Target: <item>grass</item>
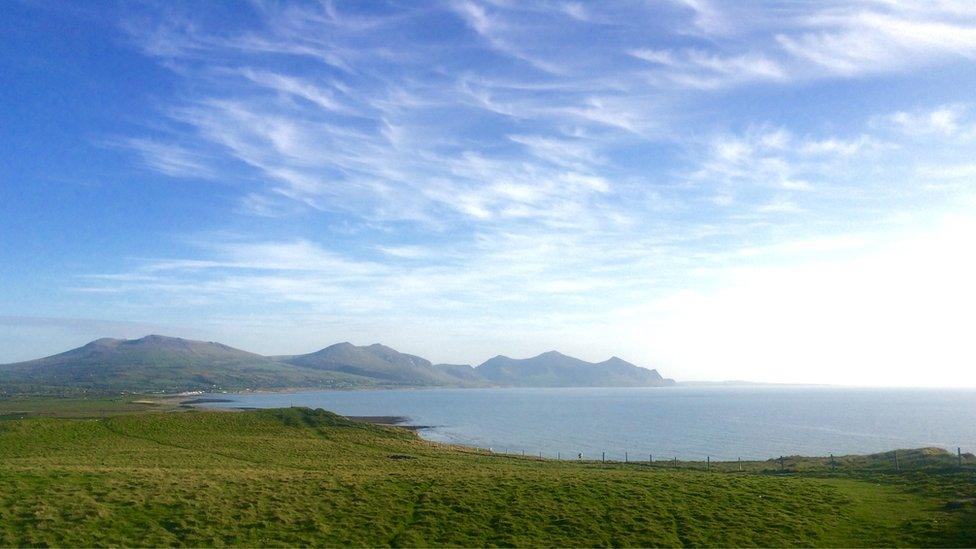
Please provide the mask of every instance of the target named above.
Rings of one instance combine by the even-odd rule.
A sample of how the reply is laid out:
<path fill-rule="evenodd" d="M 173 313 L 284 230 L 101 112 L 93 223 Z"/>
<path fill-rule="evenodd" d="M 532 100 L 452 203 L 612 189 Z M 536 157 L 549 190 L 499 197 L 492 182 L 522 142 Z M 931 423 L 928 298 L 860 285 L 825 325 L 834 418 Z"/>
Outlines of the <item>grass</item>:
<path fill-rule="evenodd" d="M 45 404 L 35 402 L 33 417 L 0 421 L 0 546 L 235 546 L 328 545 L 380 546 L 972 546 L 976 543 L 976 507 L 967 499 L 976 497 L 976 472 L 970 464 L 961 470 L 943 465 L 937 457 L 900 471 L 882 468 L 884 457 L 845 459 L 845 466 L 834 471 L 820 460 L 795 458 L 784 473 L 776 461 L 739 464 L 714 464 L 708 472 L 699 464 L 635 464 L 544 461 L 424 442 L 406 430 L 354 422 L 330 413 L 299 408 L 236 412 L 148 413 L 124 398 L 111 404 L 54 404 L 53 417 L 38 417 Z M 97 415 L 92 410 L 115 407 L 116 413 Z M 5 401 L 0 411 L 16 407 Z"/>
<path fill-rule="evenodd" d="M 0 399 L 0 420 L 22 419 L 44 417 L 76 418 L 101 417 L 120 414 L 173 411 L 179 409 L 179 402 L 190 398 L 161 397 L 157 395 L 142 397 L 124 396 L 93 398 L 75 398 L 28 396 L 19 396 Z"/>

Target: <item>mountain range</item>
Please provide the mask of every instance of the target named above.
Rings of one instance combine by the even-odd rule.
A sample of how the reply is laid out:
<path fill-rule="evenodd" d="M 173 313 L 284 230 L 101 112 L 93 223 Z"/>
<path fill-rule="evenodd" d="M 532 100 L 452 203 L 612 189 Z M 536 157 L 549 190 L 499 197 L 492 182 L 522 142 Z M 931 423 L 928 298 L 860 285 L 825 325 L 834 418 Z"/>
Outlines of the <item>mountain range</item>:
<path fill-rule="evenodd" d="M 63 353 L 30 361 L 0 365 L 0 395 L 25 394 L 67 394 L 143 392 L 173 393 L 199 390 L 204 391 L 303 388 L 480 387 L 666 386 L 675 384 L 654 370 L 642 368 L 615 357 L 599 363 L 591 363 L 553 351 L 525 359 L 497 356 L 478 366 L 432 363 L 424 358 L 400 352 L 380 344 L 359 347 L 345 341 L 305 355 L 263 356 L 217 343 L 154 335 L 132 340 L 103 338 Z"/>
<path fill-rule="evenodd" d="M 496 356 L 477 367 L 476 372 L 483 378 L 495 385 L 508 386 L 553 387 L 583 386 L 587 387 L 610 386 L 659 386 L 672 384 L 673 381 L 664 379 L 657 371 L 638 367 L 615 356 L 603 362 L 591 363 L 553 351 L 525 359 L 515 359 L 504 356 Z"/>

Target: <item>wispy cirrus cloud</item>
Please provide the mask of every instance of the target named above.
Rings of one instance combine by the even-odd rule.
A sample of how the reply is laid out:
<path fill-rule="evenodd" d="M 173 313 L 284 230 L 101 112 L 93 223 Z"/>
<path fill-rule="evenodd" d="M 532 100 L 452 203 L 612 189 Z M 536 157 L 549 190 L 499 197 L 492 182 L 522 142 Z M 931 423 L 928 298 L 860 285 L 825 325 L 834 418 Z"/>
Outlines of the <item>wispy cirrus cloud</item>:
<path fill-rule="evenodd" d="M 127 149 L 136 153 L 147 167 L 169 176 L 185 178 L 212 179 L 217 175 L 218 171 L 210 165 L 207 155 L 176 143 L 159 141 L 150 138 L 130 137 L 110 141 L 109 145 Z"/>
<path fill-rule="evenodd" d="M 895 0 L 868 0 L 857 2 L 824 1 L 811 4 L 792 2 L 746 2 L 724 3 L 701 0 L 682 0 L 675 3 L 685 8 L 690 15 L 689 33 L 711 40 L 720 48 L 724 43 L 735 49 L 745 42 L 760 50 L 750 56 L 729 58 L 744 64 L 744 70 L 725 80 L 716 75 L 708 81 L 712 86 L 736 84 L 751 80 L 804 81 L 821 78 L 844 78 L 904 72 L 913 68 L 938 66 L 972 59 L 976 54 L 976 10 L 971 2 L 963 0 L 947 0 L 923 3 Z M 680 61 L 672 52 L 644 51 L 660 63 L 680 68 L 690 88 L 701 84 L 704 73 L 692 78 L 696 70 L 701 71 L 701 63 L 690 57 Z"/>
<path fill-rule="evenodd" d="M 430 309 L 454 310 L 454 303 L 479 304 L 490 297 L 539 307 L 551 295 L 576 295 L 580 302 L 609 304 L 628 294 L 641 300 L 676 289 L 687 272 L 719 272 L 739 256 L 726 250 L 767 250 L 779 253 L 797 249 L 828 252 L 864 240 L 862 235 L 881 230 L 885 221 L 863 226 L 858 236 L 838 232 L 865 203 L 873 205 L 881 197 L 898 202 L 898 192 L 910 192 L 914 173 L 927 168 L 921 163 L 907 176 L 897 128 L 880 130 L 873 119 L 848 136 L 798 135 L 782 127 L 758 126 L 737 134 L 722 134 L 690 147 L 698 161 L 651 197 L 643 190 L 621 202 L 626 186 L 612 185 L 602 177 L 564 170 L 560 161 L 548 163 L 546 179 L 524 172 L 530 164 L 511 167 L 477 155 L 456 159 L 446 167 L 452 175 L 484 183 L 466 194 L 451 186 L 424 188 L 425 193 L 445 193 L 434 200 L 455 205 L 475 226 L 465 237 L 447 236 L 439 228 L 422 238 L 422 244 L 407 244 L 368 234 L 359 246 L 331 246 L 303 239 L 272 242 L 215 237 L 196 240 L 197 258 L 144 260 L 132 273 L 94 277 L 97 284 L 133 283 L 128 289 L 140 292 L 147 282 L 179 292 L 193 288 L 196 294 L 254 291 L 272 299 L 325 306 L 339 296 L 352 303 L 354 294 L 365 293 L 396 308 L 427 299 Z M 761 228 L 773 222 L 795 240 L 788 245 Z M 866 182 L 858 166 L 866 164 L 885 167 Z M 940 135 L 934 150 L 958 142 L 955 135 Z M 819 225 L 811 235 L 799 228 L 813 220 Z M 693 221 L 682 221 L 689 210 L 697 211 Z M 295 291 L 304 285 L 321 291 Z M 599 167 L 602 161 L 595 159 L 586 167 Z M 583 211 L 579 196 L 589 196 Z M 600 196 L 607 201 L 599 212 Z"/>
<path fill-rule="evenodd" d="M 934 109 L 918 109 L 910 112 L 900 111 L 876 117 L 872 121 L 874 126 L 882 130 L 894 131 L 910 137 L 929 139 L 933 137 L 938 138 L 945 138 L 976 139 L 976 116 L 971 105 L 963 104 L 942 105 Z"/>
<path fill-rule="evenodd" d="M 593 197 L 585 186 L 566 185 L 564 181 L 598 177 L 594 170 L 606 150 L 635 136 L 645 137 L 670 116 L 665 106 L 671 99 L 667 90 L 653 91 L 655 82 L 673 88 L 718 89 L 741 82 L 790 80 L 789 69 L 764 53 L 726 54 L 701 48 L 580 51 L 583 59 L 617 58 L 595 74 L 546 42 L 531 39 L 526 33 L 551 32 L 543 19 L 558 11 L 591 31 L 594 23 L 557 5 L 528 8 L 459 2 L 438 13 L 437 8 L 364 15 L 329 3 L 320 8 L 261 8 L 262 26 L 233 33 L 214 33 L 194 23 L 167 24 L 135 36 L 145 38 L 146 50 L 204 85 L 196 96 L 168 113 L 177 124 L 191 127 L 210 146 L 218 146 L 271 181 L 264 194 L 248 192 L 241 209 L 272 216 L 271 207 L 285 198 L 315 209 L 364 213 L 383 219 L 442 220 L 453 215 L 482 220 L 538 215 L 541 222 L 550 222 L 560 211 L 575 219 Z M 392 50 L 400 27 L 433 16 L 457 16 L 487 42 L 486 46 L 516 60 L 513 66 L 500 68 L 486 64 L 454 75 L 448 70 L 458 60 L 422 46 L 432 57 Z M 442 122 L 460 117 L 492 130 L 478 142 L 459 140 L 453 126 Z M 321 71 L 284 72 L 275 59 L 325 61 Z M 494 141 L 508 139 L 528 149 L 537 158 L 529 163 L 510 147 L 492 145 L 491 156 L 484 153 L 485 138 Z M 525 175 L 485 186 L 485 171 L 514 166 Z M 659 71 L 618 62 L 629 54 L 660 64 Z M 154 166 L 172 172 L 180 167 L 158 147 Z M 410 74 L 432 64 L 435 68 L 423 81 Z M 537 58 L 553 62 L 532 61 L 529 75 L 518 62 Z M 544 189 L 561 189 L 560 207 L 553 207 L 553 192 Z M 373 38 L 378 28 L 394 31 L 393 37 Z M 547 165 L 557 161 L 573 172 L 548 169 Z M 163 42 L 184 44 L 176 50 L 159 46 Z M 719 13 L 696 2 L 695 10 Z M 575 208 L 571 192 L 579 191 Z M 562 46 L 583 47 L 570 41 Z"/>
<path fill-rule="evenodd" d="M 857 166 L 881 161 L 893 152 L 894 144 L 864 133 L 849 137 L 833 136 L 828 137 L 796 136 L 786 128 L 753 127 L 742 134 L 716 136 L 704 145 L 697 168 L 689 174 L 689 180 L 705 190 L 707 198 L 738 216 L 755 214 L 794 213 L 800 211 L 802 203 L 838 208 L 830 198 L 847 192 L 860 193 L 869 191 Z"/>
<path fill-rule="evenodd" d="M 462 1 L 428 5 L 386 4 L 257 5 L 246 24 L 213 28 L 189 14 L 128 26 L 131 38 L 180 82 L 182 92 L 164 104 L 149 136 L 124 141 L 149 168 L 174 177 L 204 176 L 238 186 L 234 238 L 217 232 L 189 240 L 182 253 L 146 254 L 128 259 L 128 268 L 83 277 L 77 289 L 126 295 L 125 310 L 139 316 L 164 305 L 183 314 L 206 307 L 221 309 L 224 318 L 268 324 L 289 317 L 350 326 L 425 324 L 455 334 L 481 326 L 578 334 L 581 348 L 626 329 L 609 315 L 624 303 L 667 303 L 728 284 L 737 265 L 791 263 L 802 258 L 830 261 L 881 242 L 890 228 L 918 221 L 918 204 L 949 211 L 974 192 L 970 180 L 972 115 L 964 103 L 898 106 L 856 116 L 828 111 L 792 117 L 807 104 L 776 105 L 781 90 L 803 95 L 803 87 L 968 60 L 967 12 L 963 4 L 939 3 L 925 13 L 899 2 L 776 4 L 760 9 L 750 3 L 614 3 L 598 10 L 590 4 Z"/>
<path fill-rule="evenodd" d="M 834 6 L 799 17 L 797 22 L 804 28 L 796 33 L 777 33 L 776 38 L 785 51 L 798 58 L 808 61 L 832 75 L 849 76 L 905 70 L 909 68 L 943 63 L 948 58 L 972 59 L 976 56 L 976 10 L 971 2 L 944 1 L 925 5 L 912 2 L 870 2 L 859 4 Z"/>
<path fill-rule="evenodd" d="M 651 82 L 657 82 L 663 85 L 671 84 L 675 87 L 707 90 L 724 88 L 745 83 L 753 83 L 758 81 L 779 82 L 786 81 L 790 76 L 785 68 L 778 62 L 762 54 L 742 54 L 727 56 L 698 49 L 689 49 L 676 52 L 671 50 L 636 49 L 628 52 L 634 57 L 660 67 L 650 78 Z"/>

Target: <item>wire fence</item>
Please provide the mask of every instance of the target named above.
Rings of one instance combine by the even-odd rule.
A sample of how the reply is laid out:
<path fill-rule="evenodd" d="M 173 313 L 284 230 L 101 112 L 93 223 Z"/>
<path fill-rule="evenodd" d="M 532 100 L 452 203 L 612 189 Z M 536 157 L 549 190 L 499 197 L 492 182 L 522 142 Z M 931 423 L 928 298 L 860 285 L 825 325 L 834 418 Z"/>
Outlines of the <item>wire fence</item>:
<path fill-rule="evenodd" d="M 676 456 L 664 456 L 651 454 L 631 454 L 628 450 L 611 456 L 604 450 L 600 454 L 580 452 L 564 453 L 560 451 L 549 454 L 542 452 L 495 452 L 489 447 L 488 452 L 493 454 L 515 456 L 533 460 L 567 462 L 571 461 L 610 464 L 631 464 L 638 466 L 661 468 L 674 468 L 730 471 L 763 470 L 777 470 L 784 472 L 822 468 L 833 470 L 852 467 L 877 469 L 910 470 L 935 467 L 960 469 L 976 465 L 976 457 L 968 453 L 964 454 L 961 447 L 957 447 L 955 453 L 925 453 L 929 449 L 917 450 L 897 450 L 875 454 L 834 457 L 833 453 L 820 457 L 784 456 L 762 460 L 737 458 L 733 460 L 725 459 L 713 460 L 709 454 L 703 459 L 680 459 Z"/>

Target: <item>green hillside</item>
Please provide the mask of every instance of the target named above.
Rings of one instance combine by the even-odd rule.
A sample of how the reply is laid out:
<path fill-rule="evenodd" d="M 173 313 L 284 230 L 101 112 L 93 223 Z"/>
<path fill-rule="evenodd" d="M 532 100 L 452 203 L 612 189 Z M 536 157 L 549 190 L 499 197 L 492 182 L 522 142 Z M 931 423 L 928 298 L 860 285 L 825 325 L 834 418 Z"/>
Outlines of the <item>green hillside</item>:
<path fill-rule="evenodd" d="M 515 359 L 500 355 L 492 358 L 477 367 L 478 374 L 494 384 L 504 386 L 535 387 L 650 387 L 675 385 L 674 380 L 663 378 L 657 370 L 642 368 L 616 357 L 597 363 L 593 363 L 565 355 L 556 351 L 550 351 L 534 357 L 523 359 Z"/>
<path fill-rule="evenodd" d="M 478 379 L 471 367 L 446 366 L 434 365 L 429 361 L 418 356 L 402 353 L 381 344 L 374 344 L 367 346 L 357 346 L 344 341 L 313 353 L 303 355 L 272 357 L 288 364 L 319 371 L 326 371 L 372 379 L 379 383 L 407 386 L 470 386 L 485 385 L 484 380 Z"/>
<path fill-rule="evenodd" d="M 133 340 L 104 338 L 56 355 L 12 364 L 0 364 L 0 396 L 23 395 L 52 395 L 67 396 L 136 393 L 174 393 L 188 391 L 237 391 L 253 389 L 317 388 L 326 389 L 413 387 L 486 387 L 490 386 L 545 387 L 666 386 L 675 384 L 654 370 L 639 367 L 615 357 L 599 363 L 591 363 L 552 351 L 529 359 L 513 359 L 499 355 L 477 367 L 460 364 L 434 364 L 421 357 L 400 352 L 380 344 L 357 346 L 345 341 L 305 355 L 264 356 L 233 348 L 223 344 L 156 335 Z"/>
<path fill-rule="evenodd" d="M 778 462 L 749 463 L 741 473 L 734 464 L 716 464 L 707 472 L 702 464 L 609 464 L 545 461 L 442 446 L 421 441 L 408 431 L 356 423 L 327 412 L 295 409 L 236 412 L 139 413 L 86 419 L 42 418 L 0 421 L 0 546 L 215 545 L 258 546 L 297 545 L 402 546 L 661 546 L 971 546 L 976 544 L 976 475 L 971 465 L 962 473 L 939 460 L 914 462 L 910 471 L 879 468 L 885 457 L 847 461 L 834 472 L 819 460 L 792 460 L 781 474 Z"/>
<path fill-rule="evenodd" d="M 197 390 L 239 390 L 253 388 L 311 387 L 336 388 L 367 386 L 373 382 L 349 374 L 319 371 L 278 362 L 266 357 L 213 342 L 205 342 L 155 335 L 151 335 L 136 340 L 100 339 L 73 350 L 41 359 L 12 364 L 0 365 L 0 394 L 32 393 L 65 394 L 140 392 L 175 392 Z"/>

